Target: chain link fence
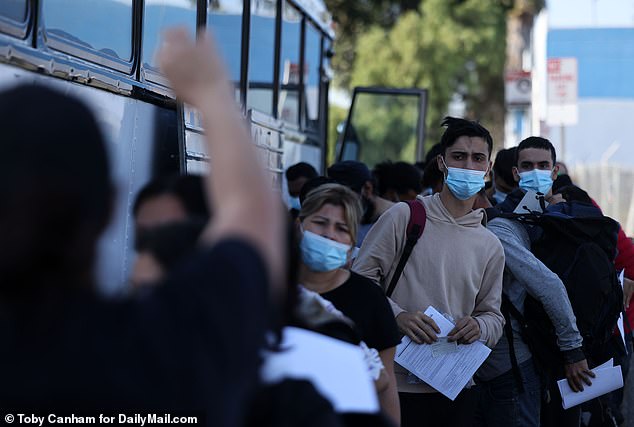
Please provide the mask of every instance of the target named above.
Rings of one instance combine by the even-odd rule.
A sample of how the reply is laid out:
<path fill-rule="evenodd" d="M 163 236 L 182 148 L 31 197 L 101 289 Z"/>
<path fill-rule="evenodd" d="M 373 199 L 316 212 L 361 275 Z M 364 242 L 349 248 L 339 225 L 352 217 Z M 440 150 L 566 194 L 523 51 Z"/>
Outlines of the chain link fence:
<path fill-rule="evenodd" d="M 598 203 L 605 215 L 612 217 L 620 223 L 628 237 L 634 237 L 634 167 L 628 167 L 605 164 L 580 164 L 571 169 L 571 177 L 574 183 L 588 192 L 591 197 Z"/>

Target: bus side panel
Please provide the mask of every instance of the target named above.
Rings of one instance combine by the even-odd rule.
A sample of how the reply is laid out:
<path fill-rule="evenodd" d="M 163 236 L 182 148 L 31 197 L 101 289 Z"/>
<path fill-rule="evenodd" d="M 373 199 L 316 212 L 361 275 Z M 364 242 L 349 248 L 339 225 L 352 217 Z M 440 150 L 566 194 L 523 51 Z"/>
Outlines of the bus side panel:
<path fill-rule="evenodd" d="M 64 93 L 82 100 L 92 109 L 105 137 L 110 158 L 113 185 L 116 191 L 111 223 L 99 242 L 98 283 L 105 294 L 114 294 L 125 289 L 132 261 L 133 249 L 133 229 L 132 206 L 137 192 L 152 176 L 155 133 L 162 132 L 169 124 L 155 123 L 158 107 L 138 100 L 97 89 L 37 74 L 7 65 L 0 64 L 0 89 L 17 84 L 39 84 L 52 87 Z M 175 130 L 175 125 L 171 123 L 171 128 Z"/>

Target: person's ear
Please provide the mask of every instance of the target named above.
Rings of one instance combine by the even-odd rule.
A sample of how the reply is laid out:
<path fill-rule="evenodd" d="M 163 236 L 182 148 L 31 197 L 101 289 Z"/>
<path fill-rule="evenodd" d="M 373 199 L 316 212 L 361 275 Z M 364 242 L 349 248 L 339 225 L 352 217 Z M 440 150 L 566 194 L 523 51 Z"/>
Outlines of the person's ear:
<path fill-rule="evenodd" d="M 557 178 L 559 170 L 559 165 L 555 165 L 552 172 L 551 177 L 554 181 Z"/>
<path fill-rule="evenodd" d="M 490 176 L 491 176 L 491 180 L 493 178 L 491 174 L 492 170 L 492 166 L 493 164 L 491 160 L 489 160 L 487 170 L 484 177 L 485 179 Z"/>
<path fill-rule="evenodd" d="M 438 154 L 436 158 L 438 168 L 444 176 L 446 176 L 448 172 L 445 162 L 442 156 L 443 155 Z"/>
<path fill-rule="evenodd" d="M 513 166 L 512 171 L 515 182 L 519 182 L 520 181 L 520 177 L 519 172 L 516 166 Z"/>

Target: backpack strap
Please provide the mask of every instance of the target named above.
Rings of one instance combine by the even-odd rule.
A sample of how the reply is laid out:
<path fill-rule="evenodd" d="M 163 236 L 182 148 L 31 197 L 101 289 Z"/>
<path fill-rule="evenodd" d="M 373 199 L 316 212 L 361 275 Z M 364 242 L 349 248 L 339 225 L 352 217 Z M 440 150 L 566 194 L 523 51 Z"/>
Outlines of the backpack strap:
<path fill-rule="evenodd" d="M 490 208 L 485 208 L 486 218 L 487 218 L 487 222 L 492 220 L 502 215 L 502 213 L 498 208 L 494 207 L 488 207 Z"/>
<path fill-rule="evenodd" d="M 410 210 L 410 218 L 407 226 L 405 247 L 401 256 L 398 264 L 388 287 L 386 294 L 389 298 L 393 293 L 397 283 L 401 275 L 409 257 L 414 247 L 424 230 L 426 223 L 426 211 L 422 202 L 417 199 L 406 201 Z"/>
<path fill-rule="evenodd" d="M 513 375 L 517 384 L 518 390 L 521 394 L 525 391 L 522 377 L 517 360 L 514 343 L 512 327 L 510 318 L 511 314 L 518 320 L 522 322 L 524 318 L 511 302 L 506 294 L 502 293 L 502 298 L 501 311 L 505 319 L 505 326 L 504 326 L 506 338 L 508 342 Z"/>

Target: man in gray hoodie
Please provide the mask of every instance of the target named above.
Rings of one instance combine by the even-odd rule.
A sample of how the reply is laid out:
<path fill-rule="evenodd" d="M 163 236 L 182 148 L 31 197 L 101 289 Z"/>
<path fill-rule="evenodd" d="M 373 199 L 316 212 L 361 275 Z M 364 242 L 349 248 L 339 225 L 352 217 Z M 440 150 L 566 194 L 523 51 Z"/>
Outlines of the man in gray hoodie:
<path fill-rule="evenodd" d="M 448 339 L 459 344 L 469 344 L 479 340 L 492 348 L 501 336 L 504 322 L 500 309 L 504 261 L 503 250 L 498 239 L 481 224 L 484 213 L 482 209 L 473 210 L 474 200 L 484 185 L 484 178 L 489 171 L 492 139 L 488 131 L 478 123 L 463 119 L 447 117 L 442 124 L 447 127 L 441 139 L 441 153 L 435 159 L 444 178 L 444 187 L 440 193 L 417 199 L 424 205 L 427 215 L 424 232 L 414 247 L 389 300 L 400 331 L 419 344 L 432 344 L 438 340 L 439 326 L 424 312 L 430 305 L 454 320 L 455 326 Z M 475 393 L 468 389 L 463 390 L 453 402 L 448 399 L 396 364 L 395 373 L 401 406 L 401 427 L 426 425 L 454 427 L 471 426 L 476 402 Z M 366 237 L 353 267 L 356 272 L 372 279 L 386 289 L 391 281 L 405 245 L 407 225 L 410 217 L 410 208 L 404 203 L 397 203 L 380 217 Z"/>
<path fill-rule="evenodd" d="M 583 390 L 583 383 L 590 384 L 589 376 L 595 376 L 588 368 L 582 348 L 582 340 L 566 290 L 561 280 L 530 252 L 531 245 L 528 233 L 524 226 L 516 220 L 497 217 L 488 223 L 488 227 L 501 241 L 505 255 L 505 265 L 503 292 L 514 307 L 523 312 L 526 295 L 531 295 L 542 304 L 555 329 L 559 348 L 565 362 L 565 373 L 572 390 Z M 542 387 L 528 346 L 521 336 L 521 328 L 517 320 L 511 316 L 512 337 L 508 337 L 507 330 L 489 357 L 479 370 L 476 377 L 478 383 L 479 399 L 475 426 L 540 426 L 540 419 Z M 503 204 L 517 204 L 527 190 L 543 193 L 548 203 L 556 203 L 562 200 L 560 195 L 553 196 L 551 189 L 553 179 L 557 176 L 556 155 L 554 147 L 546 138 L 530 137 L 521 142 L 517 149 L 517 160 L 512 172 L 520 188 L 509 195 Z M 578 407 L 563 412 L 560 426 L 578 426 L 580 413 Z M 522 383 L 520 387 L 512 368 L 512 355 L 508 339 L 513 339 L 513 347 Z"/>

